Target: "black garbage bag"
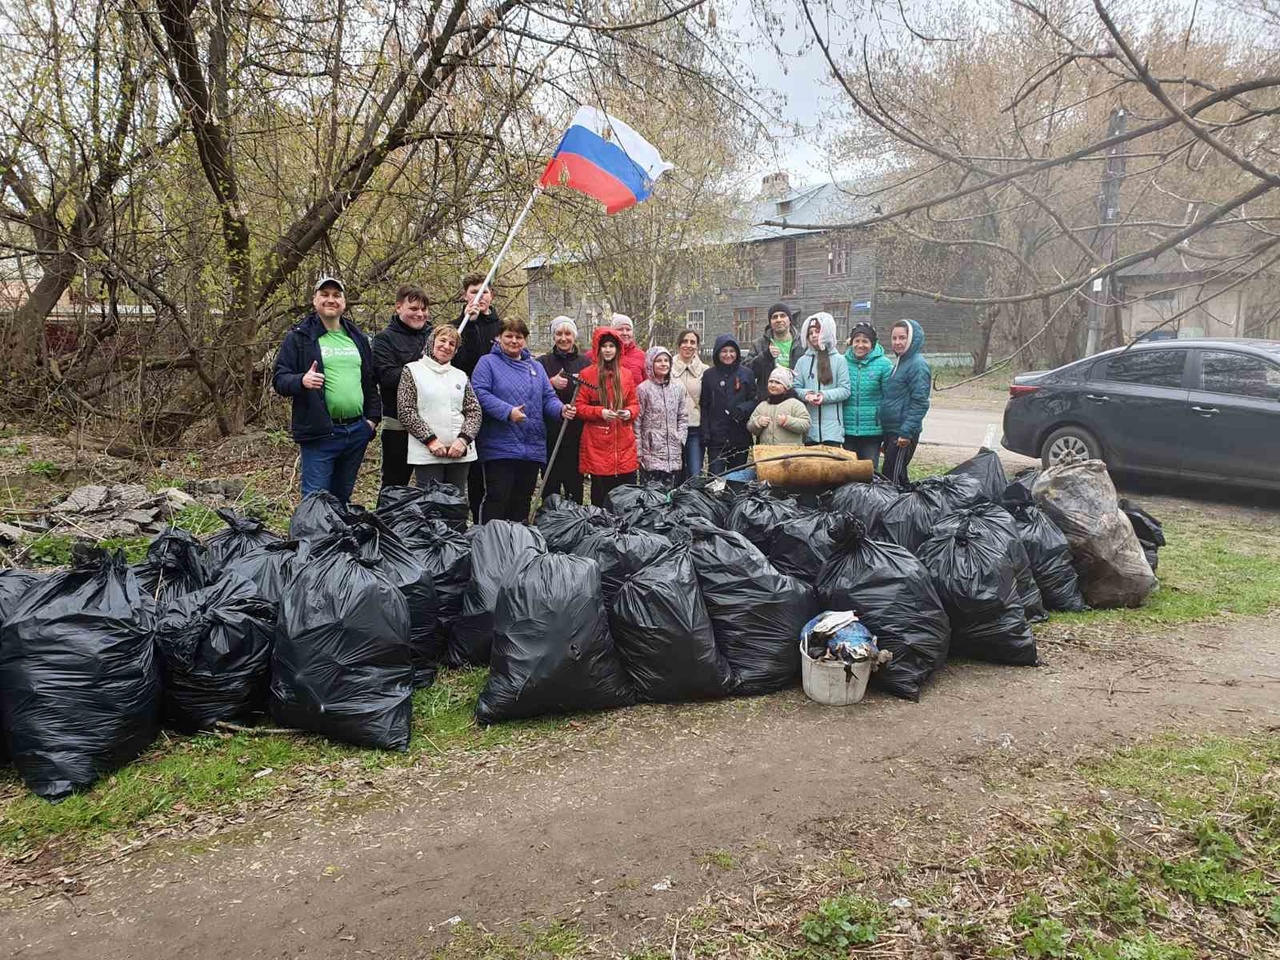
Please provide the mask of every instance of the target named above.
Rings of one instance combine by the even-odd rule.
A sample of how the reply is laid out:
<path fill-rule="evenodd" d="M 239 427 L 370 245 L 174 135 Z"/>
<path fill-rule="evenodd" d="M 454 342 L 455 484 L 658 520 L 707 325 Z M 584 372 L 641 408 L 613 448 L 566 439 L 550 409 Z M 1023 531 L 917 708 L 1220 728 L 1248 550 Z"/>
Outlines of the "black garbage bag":
<path fill-rule="evenodd" d="M 1040 469 L 1035 467 L 1029 467 L 1018 472 L 1012 481 L 1008 483 L 1002 496 L 1002 500 L 1007 504 L 1012 503 L 1033 503 L 1032 489 L 1037 478 L 1040 474 Z"/>
<path fill-rule="evenodd" d="M 292 515 L 289 528 L 289 539 L 302 540 L 324 538 L 341 532 L 349 520 L 350 512 L 335 495 L 327 491 L 320 491 L 304 498 Z"/>
<path fill-rule="evenodd" d="M 599 530 L 583 539 L 572 551 L 574 555 L 596 560 L 602 583 L 602 594 L 607 606 L 611 608 L 619 589 L 625 579 L 655 560 L 667 550 L 671 542 L 667 537 L 646 531 L 623 528 Z"/>
<path fill-rule="evenodd" d="M 701 519 L 690 520 L 691 555 L 717 645 L 730 664 L 739 683 L 734 692 L 743 695 L 765 694 L 787 687 L 798 677 L 800 664 L 798 642 L 800 630 L 818 611 L 812 588 L 799 579 L 779 573 L 753 544 L 740 533 L 723 530 Z"/>
<path fill-rule="evenodd" d="M 349 532 L 324 539 L 315 545 L 313 557 L 288 585 L 279 608 L 271 665 L 270 709 L 277 722 L 357 746 L 406 751 L 410 738 L 414 673 L 408 605 L 399 589 L 376 570 L 377 558 Z"/>
<path fill-rule="evenodd" d="M 227 721 L 266 709 L 276 608 L 259 594 L 254 582 L 232 572 L 206 587 L 173 599 L 159 610 L 154 636 L 163 675 L 163 716 L 179 730 L 209 729 L 218 721 Z"/>
<path fill-rule="evenodd" d="M 205 543 L 215 568 L 220 570 L 228 563 L 258 548 L 282 539 L 279 535 L 267 529 L 262 520 L 252 516 L 242 516 L 229 509 L 218 509 L 216 514 L 227 524 L 226 528 L 206 538 Z"/>
<path fill-rule="evenodd" d="M 996 451 L 984 447 L 973 457 L 948 471 L 949 476 L 966 475 L 978 480 L 984 498 L 996 503 L 1001 502 L 1009 483 L 1002 464 Z"/>
<path fill-rule="evenodd" d="M 451 484 L 430 480 L 426 485 L 420 488 L 420 494 L 416 502 L 419 510 L 424 518 L 443 521 L 455 530 L 462 531 L 467 528 L 470 508 L 467 492 Z"/>
<path fill-rule="evenodd" d="M 1032 622 L 1039 622 L 1047 619 L 1044 602 L 1036 580 L 1033 567 L 1016 522 L 1008 510 L 999 504 L 981 501 L 968 508 L 956 511 L 940 520 L 934 530 L 934 535 L 953 532 L 964 519 L 968 518 L 971 523 L 982 527 L 991 526 L 1004 546 L 1015 571 L 1015 579 L 1027 619 Z"/>
<path fill-rule="evenodd" d="M 1050 611 L 1067 611 L 1078 612 L 1087 610 L 1073 565 L 1070 546 L 1065 536 L 1033 502 L 1007 501 L 1007 508 L 1013 517 L 1021 541 L 1028 555 L 1035 580 L 1042 596 L 1044 607 Z"/>
<path fill-rule="evenodd" d="M 852 482 L 841 486 L 832 491 L 829 507 L 836 513 L 850 514 L 860 520 L 868 530 L 876 530 L 885 510 L 901 496 L 898 488 L 876 474 L 871 482 Z"/>
<path fill-rule="evenodd" d="M 812 585 L 816 580 L 822 566 L 831 555 L 835 545 L 832 532 L 841 515 L 830 511 L 815 510 L 806 512 L 781 522 L 775 532 L 768 557 L 771 564 L 781 573 L 799 578 Z"/>
<path fill-rule="evenodd" d="M 427 688 L 434 682 L 437 667 L 444 658 L 445 648 L 438 634 L 438 603 L 433 574 L 420 563 L 412 550 L 374 514 L 362 511 L 353 516 L 351 529 L 361 546 L 362 556 L 373 561 L 373 568 L 399 589 L 407 604 L 410 618 L 410 633 L 416 688 Z"/>
<path fill-rule="evenodd" d="M 628 524 L 634 524 L 647 514 L 667 511 L 669 504 L 669 493 L 663 486 L 656 484 L 633 485 L 627 484 L 615 488 L 609 492 L 604 505 L 610 512 Z"/>
<path fill-rule="evenodd" d="M 1167 545 L 1162 524 L 1147 512 L 1126 498 L 1118 499 L 1119 508 L 1129 520 L 1153 573 L 1157 572 L 1159 548 Z"/>
<path fill-rule="evenodd" d="M 610 635 L 595 563 L 589 559 L 552 553 L 525 551 L 523 563 L 502 587 L 496 604 L 490 674 L 476 706 L 476 720 L 484 724 L 556 713 L 610 709 L 635 703 L 635 692 L 627 678 Z"/>
<path fill-rule="evenodd" d="M 32 571 L 16 569 L 0 570 L 0 624 L 6 619 L 10 611 L 15 608 L 25 594 L 45 578 L 41 575 Z"/>
<path fill-rule="evenodd" d="M 673 702 L 720 697 L 730 694 L 736 683 L 730 663 L 717 647 L 711 621 L 704 605 L 690 551 L 688 538 L 681 543 L 667 546 L 664 551 L 624 580 L 612 604 L 609 621 L 614 643 L 641 702 Z"/>
<path fill-rule="evenodd" d="M 216 568 L 206 548 L 189 531 L 167 526 L 148 546 L 146 559 L 132 568 L 141 590 L 161 605 L 174 597 L 208 586 L 216 577 Z"/>
<path fill-rule="evenodd" d="M 821 609 L 854 611 L 876 637 L 879 648 L 892 652 L 892 660 L 873 673 L 871 682 L 888 693 L 918 701 L 923 683 L 947 662 L 950 632 L 948 617 L 928 571 L 908 550 L 898 545 L 869 539 L 864 526 L 854 518 L 845 517 L 833 532 L 837 548 L 820 573 L 815 587 Z"/>
<path fill-rule="evenodd" d="M 259 596 L 274 605 L 278 605 L 291 578 L 307 561 L 310 551 L 309 541 L 287 540 L 274 540 L 231 561 L 223 570 L 223 577 L 239 576 L 248 579 L 254 584 Z"/>
<path fill-rule="evenodd" d="M 380 488 L 375 512 L 381 513 L 400 505 L 417 501 L 422 494 L 419 487 L 407 485 L 388 485 Z"/>
<path fill-rule="evenodd" d="M 772 496 L 770 487 L 764 483 L 754 483 L 736 500 L 727 520 L 726 529 L 740 533 L 763 553 L 768 555 L 777 528 L 782 522 L 798 515 L 800 508 L 793 498 L 778 499 Z"/>
<path fill-rule="evenodd" d="M 603 507 L 581 505 L 558 494 L 552 494 L 543 501 L 535 515 L 535 524 L 544 537 L 549 551 L 563 553 L 571 552 L 585 537 L 602 529 L 615 528 L 619 519 Z"/>
<path fill-rule="evenodd" d="M 950 511 L 940 492 L 934 487 L 912 484 L 881 512 L 877 534 L 882 532 L 886 540 L 913 552 L 932 535 L 935 524 Z"/>
<path fill-rule="evenodd" d="M 461 609 L 448 638 L 448 662 L 450 666 L 488 665 L 494 633 L 494 612 L 500 589 L 530 558 L 547 552 L 545 540 L 535 528 L 507 521 L 495 520 L 469 529 L 471 551 L 470 578 Z"/>
<path fill-rule="evenodd" d="M 471 579 L 471 539 L 439 519 L 424 520 L 403 540 L 416 559 L 433 578 L 437 601 L 438 635 L 446 645 L 455 623 L 462 612 L 464 598 Z"/>
<path fill-rule="evenodd" d="M 152 640 L 154 606 L 128 568 L 122 554 L 93 549 L 75 552 L 73 569 L 52 575 L 27 591 L 5 620 L 0 635 L 0 719 L 14 765 L 31 791 L 48 800 L 60 800 L 137 757 L 152 741 L 158 729 L 160 684 Z"/>
<path fill-rule="evenodd" d="M 994 524 L 985 522 L 968 511 L 955 515 L 959 520 L 924 543 L 919 550 L 919 559 L 933 578 L 934 585 L 945 607 L 951 627 L 950 654 L 1009 665 L 1036 665 L 1036 646 L 1018 591 L 1015 567 L 1009 555 L 1003 532 Z"/>
<path fill-rule="evenodd" d="M 711 481 L 707 476 L 696 476 L 672 490 L 670 497 L 671 511 L 683 518 L 698 516 L 710 521 L 717 526 L 724 527 L 727 522 L 730 507 L 707 488 Z"/>

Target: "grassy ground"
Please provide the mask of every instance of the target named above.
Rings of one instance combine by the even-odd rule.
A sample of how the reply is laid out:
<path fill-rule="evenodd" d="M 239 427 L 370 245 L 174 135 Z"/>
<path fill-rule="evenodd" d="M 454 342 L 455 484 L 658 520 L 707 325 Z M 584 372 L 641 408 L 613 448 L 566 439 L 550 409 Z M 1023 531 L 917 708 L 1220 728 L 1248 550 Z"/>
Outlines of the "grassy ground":
<path fill-rule="evenodd" d="M 637 943 L 587 932 L 558 920 L 506 936 L 461 926 L 432 960 L 494 960 L 511 957 L 622 957 L 639 960 L 673 957 L 732 957 L 750 960 L 832 960 L 854 956 L 889 958 L 1067 958 L 1071 960 L 1193 960 L 1197 958 L 1265 958 L 1280 955 L 1280 740 L 1273 734 L 1235 739 L 1161 740 L 1071 769 L 1034 771 L 1005 786 L 993 803 L 976 816 L 937 809 L 908 811 L 876 821 L 840 819 L 821 825 L 816 841 L 822 852 L 807 863 L 779 874 L 763 870 L 731 892 L 711 891 L 695 909 L 667 918 L 664 934 Z"/>

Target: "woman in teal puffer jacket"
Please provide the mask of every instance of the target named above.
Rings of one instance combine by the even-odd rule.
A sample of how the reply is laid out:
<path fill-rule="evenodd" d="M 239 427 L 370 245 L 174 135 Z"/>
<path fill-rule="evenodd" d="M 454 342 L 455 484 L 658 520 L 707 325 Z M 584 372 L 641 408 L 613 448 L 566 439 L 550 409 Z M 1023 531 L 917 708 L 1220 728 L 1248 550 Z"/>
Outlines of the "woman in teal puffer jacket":
<path fill-rule="evenodd" d="M 893 371 L 884 383 L 880 412 L 883 431 L 884 475 L 892 481 L 901 483 L 907 481 L 907 468 L 917 447 L 925 415 L 928 411 L 931 386 L 931 370 L 922 353 L 925 338 L 923 328 L 916 320 L 903 320 L 894 324 L 891 333 L 891 344 L 895 357 Z"/>
<path fill-rule="evenodd" d="M 849 342 L 851 347 L 845 354 L 850 377 L 851 393 L 843 408 L 844 435 L 844 449 L 854 452 L 859 459 L 870 460 L 874 470 L 878 468 L 883 429 L 880 420 L 880 407 L 884 382 L 892 371 L 894 365 L 885 355 L 882 346 L 878 344 L 876 331 L 870 323 L 861 322 L 853 326 Z"/>

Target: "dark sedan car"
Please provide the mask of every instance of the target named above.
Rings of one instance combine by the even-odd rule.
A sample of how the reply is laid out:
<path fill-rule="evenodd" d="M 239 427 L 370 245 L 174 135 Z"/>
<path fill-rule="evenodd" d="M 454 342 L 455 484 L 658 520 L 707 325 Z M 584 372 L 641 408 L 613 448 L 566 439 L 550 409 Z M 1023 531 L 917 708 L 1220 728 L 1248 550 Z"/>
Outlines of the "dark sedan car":
<path fill-rule="evenodd" d="M 1190 339 L 1147 342 L 1102 353 L 1050 371 L 1024 374 L 1012 381 L 1004 415 L 1004 445 L 1012 451 L 1040 458 L 1046 467 L 1066 457 L 1102 458 L 1113 471 L 1193 478 L 1280 489 L 1280 342 L 1245 339 Z"/>

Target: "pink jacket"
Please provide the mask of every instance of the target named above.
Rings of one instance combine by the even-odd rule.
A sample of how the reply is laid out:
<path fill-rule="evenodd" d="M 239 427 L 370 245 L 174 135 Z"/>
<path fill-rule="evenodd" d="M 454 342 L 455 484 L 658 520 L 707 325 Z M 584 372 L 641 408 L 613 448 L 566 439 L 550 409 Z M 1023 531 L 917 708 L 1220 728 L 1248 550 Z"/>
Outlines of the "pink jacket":
<path fill-rule="evenodd" d="M 668 375 L 667 383 L 658 383 L 653 378 L 653 360 L 660 355 L 671 357 L 670 351 L 660 346 L 653 346 L 645 353 L 645 367 L 646 379 L 637 388 L 640 410 L 636 425 L 638 456 L 640 468 L 651 471 L 674 472 L 682 469 L 682 449 L 688 433 L 687 390 Z"/>

